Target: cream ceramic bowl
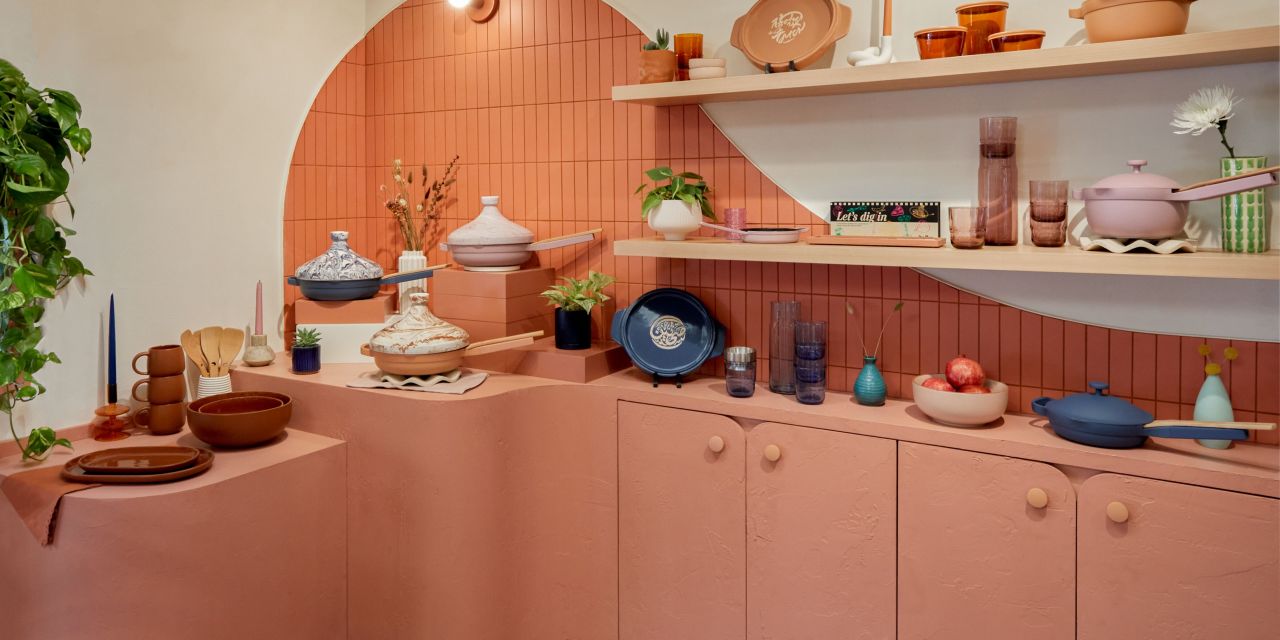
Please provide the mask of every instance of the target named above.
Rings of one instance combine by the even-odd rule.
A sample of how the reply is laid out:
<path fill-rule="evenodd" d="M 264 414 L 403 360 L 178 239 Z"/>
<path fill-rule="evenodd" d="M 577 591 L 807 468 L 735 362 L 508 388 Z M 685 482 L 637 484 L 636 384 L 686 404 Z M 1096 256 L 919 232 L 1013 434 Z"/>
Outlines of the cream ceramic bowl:
<path fill-rule="evenodd" d="M 943 374 L 923 374 L 913 379 L 913 397 L 917 406 L 934 421 L 950 426 L 968 427 L 985 425 L 1001 417 L 1006 411 L 1008 400 L 1008 387 L 1003 383 L 988 379 L 984 385 L 992 392 L 988 394 L 971 394 L 942 391 L 923 387 L 923 382 L 930 378 L 946 379 Z"/>

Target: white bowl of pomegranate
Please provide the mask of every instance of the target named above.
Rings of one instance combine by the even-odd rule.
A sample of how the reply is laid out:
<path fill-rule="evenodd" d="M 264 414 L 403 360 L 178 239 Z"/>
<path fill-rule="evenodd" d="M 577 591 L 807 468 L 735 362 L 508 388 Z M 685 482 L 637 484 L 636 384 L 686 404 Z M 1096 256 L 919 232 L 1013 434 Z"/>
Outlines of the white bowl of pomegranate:
<path fill-rule="evenodd" d="M 949 361 L 944 374 L 923 374 L 913 379 L 913 395 L 916 405 L 933 420 L 946 425 L 967 427 L 984 425 L 999 419 L 1006 411 L 1009 391 L 1007 385 L 998 381 L 987 379 L 981 365 L 975 361 L 962 356 Z"/>

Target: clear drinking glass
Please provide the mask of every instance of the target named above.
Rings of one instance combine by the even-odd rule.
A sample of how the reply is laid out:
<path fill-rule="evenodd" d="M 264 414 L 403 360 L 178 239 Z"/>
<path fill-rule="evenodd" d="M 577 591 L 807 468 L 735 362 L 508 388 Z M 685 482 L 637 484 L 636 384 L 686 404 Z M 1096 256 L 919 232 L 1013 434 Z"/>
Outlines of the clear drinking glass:
<path fill-rule="evenodd" d="M 827 344 L 827 324 L 823 320 L 814 322 L 796 322 L 795 327 L 795 380 L 797 400 L 804 404 L 821 404 L 825 399 L 826 382 Z"/>
<path fill-rule="evenodd" d="M 949 224 L 952 247 L 959 249 L 981 249 L 986 241 L 987 225 L 987 210 L 982 207 L 949 207 Z"/>
<path fill-rule="evenodd" d="M 1031 239 L 1036 246 L 1047 247 L 1057 247 L 1065 245 L 1066 231 L 1068 181 L 1046 181 L 1032 180 L 1030 184 L 1030 204 L 1029 208 Z"/>
<path fill-rule="evenodd" d="M 997 245 L 1014 245 L 1018 243 L 1019 209 L 1017 200 L 1018 178 L 1016 158 L 1016 139 L 1017 117 L 987 117 L 980 119 L 980 154 L 978 196 L 978 205 L 987 209 L 986 244 Z"/>
<path fill-rule="evenodd" d="M 755 393 L 756 363 L 755 350 L 749 347 L 735 346 L 725 350 L 726 383 L 727 391 L 730 396 L 742 398 L 750 397 Z"/>
<path fill-rule="evenodd" d="M 770 341 L 770 390 L 776 393 L 789 395 L 795 393 L 794 350 L 795 326 L 800 314 L 800 303 L 796 301 L 774 301 L 771 306 L 772 318 Z"/>
<path fill-rule="evenodd" d="M 746 228 L 747 209 L 743 208 L 725 208 L 723 211 L 724 226 L 738 230 L 742 230 Z M 734 241 L 740 241 L 744 238 L 744 233 L 725 233 L 727 238 Z"/>

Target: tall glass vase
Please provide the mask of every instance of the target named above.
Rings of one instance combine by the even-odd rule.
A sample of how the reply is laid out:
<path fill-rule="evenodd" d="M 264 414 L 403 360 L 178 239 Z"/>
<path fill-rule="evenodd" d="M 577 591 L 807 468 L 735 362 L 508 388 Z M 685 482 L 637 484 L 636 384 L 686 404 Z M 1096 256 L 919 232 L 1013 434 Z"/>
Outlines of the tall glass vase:
<path fill-rule="evenodd" d="M 796 301 L 774 301 L 771 306 L 772 320 L 771 327 L 769 360 L 770 376 L 770 390 L 775 393 L 790 395 L 796 392 L 794 365 L 795 349 L 795 326 L 800 314 L 800 303 Z"/>
<path fill-rule="evenodd" d="M 1244 253 L 1262 253 L 1268 251 L 1269 237 L 1267 223 L 1267 196 L 1263 189 L 1249 191 L 1221 197 L 1222 229 L 1222 248 L 1223 252 Z M 1229 177 L 1264 168 L 1268 165 L 1266 157 L 1221 158 L 1221 177 Z"/>

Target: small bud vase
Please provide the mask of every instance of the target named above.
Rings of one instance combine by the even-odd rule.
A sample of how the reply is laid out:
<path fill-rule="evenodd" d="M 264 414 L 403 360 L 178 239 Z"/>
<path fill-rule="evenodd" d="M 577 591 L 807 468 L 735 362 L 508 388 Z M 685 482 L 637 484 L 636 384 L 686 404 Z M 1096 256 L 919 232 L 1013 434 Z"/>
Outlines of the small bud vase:
<path fill-rule="evenodd" d="M 1208 374 L 1197 397 L 1192 418 L 1197 421 L 1224 422 L 1230 422 L 1235 420 L 1231 402 L 1226 388 L 1219 374 Z M 1227 449 L 1232 445 L 1232 441 L 1228 440 L 1208 439 L 1196 439 L 1201 446 L 1214 449 Z"/>
<path fill-rule="evenodd" d="M 1221 197 L 1222 231 L 1222 251 L 1233 253 L 1264 253 L 1268 251 L 1269 240 L 1267 221 L 1267 196 L 1263 188 Z M 1267 157 L 1221 158 L 1221 175 L 1225 178 L 1265 168 Z"/>
<path fill-rule="evenodd" d="M 853 392 L 858 403 L 867 406 L 881 406 L 885 403 L 887 392 L 886 384 L 876 364 L 877 358 L 873 356 L 864 356 L 864 365 L 855 381 Z"/>
<path fill-rule="evenodd" d="M 420 279 L 398 284 L 398 302 L 400 312 L 407 311 L 411 294 L 427 292 L 425 279 Z M 427 259 L 422 251 L 416 251 L 404 250 L 397 260 L 398 272 L 413 271 L 427 267 Z"/>

